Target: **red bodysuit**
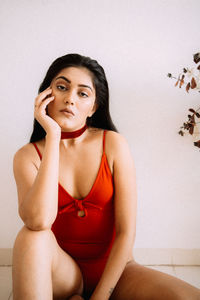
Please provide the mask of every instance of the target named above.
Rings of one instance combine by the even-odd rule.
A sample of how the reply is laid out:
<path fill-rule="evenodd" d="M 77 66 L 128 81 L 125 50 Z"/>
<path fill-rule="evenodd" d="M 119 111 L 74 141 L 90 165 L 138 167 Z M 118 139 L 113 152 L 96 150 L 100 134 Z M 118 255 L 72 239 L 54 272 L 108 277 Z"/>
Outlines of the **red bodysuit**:
<path fill-rule="evenodd" d="M 116 232 L 115 233 L 114 216 L 114 186 L 113 179 L 107 160 L 105 149 L 105 138 L 106 130 L 103 131 L 103 152 L 100 167 L 94 183 L 88 195 L 83 199 L 79 200 L 74 198 L 58 183 L 58 214 L 51 228 L 54 233 L 58 243 L 62 249 L 72 256 L 79 266 L 82 272 L 84 283 L 84 293 L 83 297 L 90 297 L 98 282 L 101 276 L 114 241 Z M 85 216 L 81 217 L 78 215 L 78 211 L 84 211 Z M 33 143 L 41 159 L 42 158 L 37 145 Z"/>

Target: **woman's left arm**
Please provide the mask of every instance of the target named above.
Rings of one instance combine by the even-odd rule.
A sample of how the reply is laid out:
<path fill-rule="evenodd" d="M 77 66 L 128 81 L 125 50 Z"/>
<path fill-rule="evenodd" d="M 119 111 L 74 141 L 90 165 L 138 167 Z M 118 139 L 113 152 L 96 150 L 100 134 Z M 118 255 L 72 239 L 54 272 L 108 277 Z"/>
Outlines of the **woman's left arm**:
<path fill-rule="evenodd" d="M 136 227 L 137 194 L 136 179 L 136 175 L 134 163 L 127 141 L 120 133 L 114 133 L 112 136 L 112 147 L 114 150 L 114 196 L 115 218 L 115 222 L 116 236 L 105 267 L 99 282 L 89 300 L 108 300 L 118 281 L 126 265 L 133 247 L 135 239 Z"/>

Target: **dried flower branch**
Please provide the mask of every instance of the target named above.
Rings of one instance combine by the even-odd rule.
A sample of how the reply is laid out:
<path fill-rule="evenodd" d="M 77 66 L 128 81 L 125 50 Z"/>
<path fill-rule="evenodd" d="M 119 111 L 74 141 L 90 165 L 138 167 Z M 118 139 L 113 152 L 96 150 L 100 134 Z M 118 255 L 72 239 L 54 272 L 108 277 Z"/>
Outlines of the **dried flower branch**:
<path fill-rule="evenodd" d="M 180 89 L 183 85 L 186 85 L 185 89 L 188 94 L 190 89 L 196 90 L 200 93 L 200 64 L 195 68 L 191 68 L 191 69 L 187 68 L 183 68 L 183 70 L 181 74 L 179 74 L 178 78 L 171 75 L 173 74 L 169 73 L 168 72 L 168 77 L 172 79 L 176 79 L 175 87 L 179 86 Z M 199 114 L 200 107 L 196 110 L 195 111 L 192 107 L 188 110 L 194 114 L 189 114 L 188 117 L 188 121 L 183 123 L 183 126 L 180 127 L 180 131 L 178 132 L 182 137 L 186 133 L 182 130 L 186 130 L 192 135 L 194 134 L 195 126 L 197 129 L 197 124 L 200 123 L 195 121 L 195 117 L 200 119 L 200 112 Z M 193 60 L 197 65 L 200 61 L 200 52 L 193 55 Z M 194 146 L 196 146 L 200 149 L 200 140 L 194 142 Z M 185 79 L 187 75 L 188 79 L 189 77 L 189 81 Z"/>

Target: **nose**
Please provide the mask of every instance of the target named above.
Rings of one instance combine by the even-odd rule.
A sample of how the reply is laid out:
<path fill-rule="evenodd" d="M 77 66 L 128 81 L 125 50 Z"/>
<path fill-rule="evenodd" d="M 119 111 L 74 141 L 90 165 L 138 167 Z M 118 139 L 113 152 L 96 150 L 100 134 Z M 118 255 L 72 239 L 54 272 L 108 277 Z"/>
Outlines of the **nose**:
<path fill-rule="evenodd" d="M 64 101 L 64 102 L 69 104 L 74 105 L 75 99 L 74 101 L 75 97 L 72 92 L 70 94 L 70 92 L 65 96 Z"/>
<path fill-rule="evenodd" d="M 72 98 L 68 98 L 63 101 L 67 104 L 74 105 L 74 102 Z"/>

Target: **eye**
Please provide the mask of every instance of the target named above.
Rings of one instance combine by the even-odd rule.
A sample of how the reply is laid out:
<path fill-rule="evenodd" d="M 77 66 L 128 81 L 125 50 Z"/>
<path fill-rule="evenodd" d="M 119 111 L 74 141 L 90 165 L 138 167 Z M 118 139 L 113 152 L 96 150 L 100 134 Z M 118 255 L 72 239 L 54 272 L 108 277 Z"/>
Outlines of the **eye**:
<path fill-rule="evenodd" d="M 57 87 L 58 89 L 64 91 L 62 90 L 66 90 L 66 87 L 61 85 L 57 85 Z"/>
<path fill-rule="evenodd" d="M 88 97 L 89 96 L 85 93 L 83 92 L 79 93 L 84 97 Z"/>

